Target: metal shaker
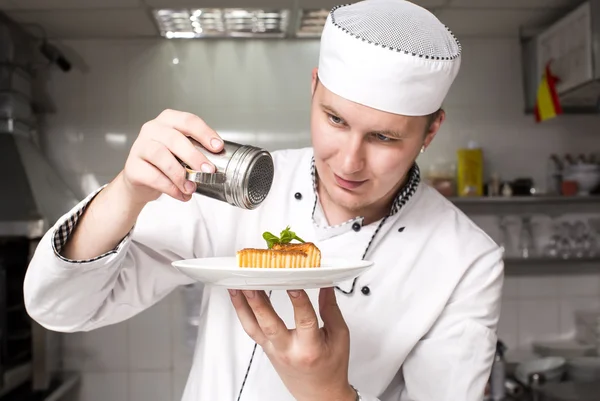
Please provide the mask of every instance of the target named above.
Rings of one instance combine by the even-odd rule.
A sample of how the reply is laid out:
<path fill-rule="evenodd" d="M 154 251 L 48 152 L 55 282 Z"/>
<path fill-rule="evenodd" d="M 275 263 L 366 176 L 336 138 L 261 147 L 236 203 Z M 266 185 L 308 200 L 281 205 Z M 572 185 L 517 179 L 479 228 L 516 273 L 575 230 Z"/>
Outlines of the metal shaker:
<path fill-rule="evenodd" d="M 185 163 L 181 162 L 186 169 L 186 178 L 197 184 L 196 193 L 216 199 L 244 209 L 253 210 L 262 203 L 270 191 L 274 175 L 274 164 L 271 154 L 266 150 L 249 145 L 244 145 L 225 140 L 222 152 L 214 153 L 206 149 L 197 141 L 192 138 L 188 138 L 198 150 L 202 152 L 206 157 L 216 168 L 215 173 L 207 173 L 191 170 Z"/>

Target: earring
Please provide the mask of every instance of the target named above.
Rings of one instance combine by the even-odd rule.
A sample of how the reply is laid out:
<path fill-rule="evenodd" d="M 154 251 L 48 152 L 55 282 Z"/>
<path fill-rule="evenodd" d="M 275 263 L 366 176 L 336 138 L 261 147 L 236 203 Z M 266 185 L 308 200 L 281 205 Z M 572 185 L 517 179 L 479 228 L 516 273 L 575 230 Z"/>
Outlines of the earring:
<path fill-rule="evenodd" d="M 420 151 L 421 154 L 424 153 L 426 148 L 425 149 L 425 145 L 423 145 Z"/>

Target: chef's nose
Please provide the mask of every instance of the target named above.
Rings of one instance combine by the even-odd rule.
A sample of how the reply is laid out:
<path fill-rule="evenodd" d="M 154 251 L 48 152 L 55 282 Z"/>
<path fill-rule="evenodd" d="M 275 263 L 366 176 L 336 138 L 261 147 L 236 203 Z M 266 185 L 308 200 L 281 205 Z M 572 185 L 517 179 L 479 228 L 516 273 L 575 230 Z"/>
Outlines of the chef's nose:
<path fill-rule="evenodd" d="M 359 135 L 349 135 L 343 145 L 341 150 L 342 164 L 342 173 L 345 175 L 351 175 L 361 171 L 364 167 L 365 162 L 364 147 L 362 139 Z"/>

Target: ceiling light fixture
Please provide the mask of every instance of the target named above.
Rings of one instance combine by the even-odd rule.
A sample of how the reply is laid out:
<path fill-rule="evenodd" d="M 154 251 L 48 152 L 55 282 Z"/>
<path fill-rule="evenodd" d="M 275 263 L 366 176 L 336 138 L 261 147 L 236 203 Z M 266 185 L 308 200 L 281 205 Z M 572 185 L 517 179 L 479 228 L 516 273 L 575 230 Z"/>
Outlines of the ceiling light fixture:
<path fill-rule="evenodd" d="M 330 11 L 329 9 L 305 9 L 301 11 L 299 18 L 300 18 L 296 35 L 297 37 L 312 38 L 320 37 L 324 26 Z"/>
<path fill-rule="evenodd" d="M 223 38 L 228 37 L 250 38 L 265 37 L 284 37 L 289 21 L 289 10 L 242 9 L 238 8 L 204 8 L 200 9 L 161 9 L 152 11 L 157 22 L 162 36 L 168 39 Z"/>

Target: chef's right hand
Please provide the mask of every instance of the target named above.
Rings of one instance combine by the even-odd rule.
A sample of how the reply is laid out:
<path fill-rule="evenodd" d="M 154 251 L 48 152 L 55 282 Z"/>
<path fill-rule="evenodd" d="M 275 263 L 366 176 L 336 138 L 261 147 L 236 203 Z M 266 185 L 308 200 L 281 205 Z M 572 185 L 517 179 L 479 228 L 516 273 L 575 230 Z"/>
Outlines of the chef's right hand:
<path fill-rule="evenodd" d="M 187 137 L 191 137 L 198 141 L 209 151 L 218 152 L 223 148 L 223 142 L 219 135 L 200 118 L 193 114 L 172 110 L 165 110 L 156 118 L 144 124 L 136 140 L 132 146 L 123 171 L 120 176 L 129 199 L 135 204 L 145 204 L 156 199 L 163 193 L 182 201 L 188 201 L 196 189 L 196 184 L 186 179 L 185 169 L 176 157 L 188 165 L 192 170 L 207 172 L 214 172 L 215 168 L 200 151 L 196 149 Z"/>

